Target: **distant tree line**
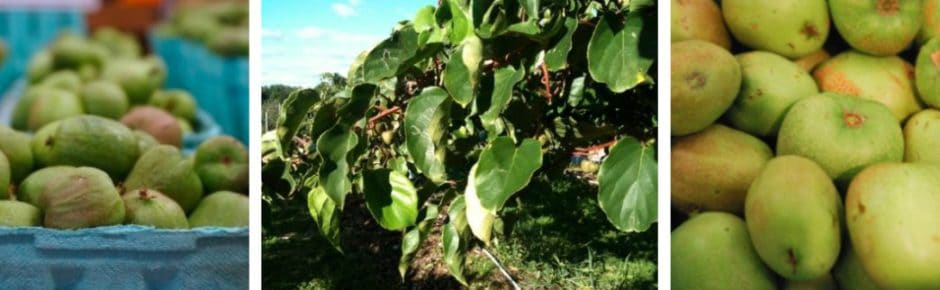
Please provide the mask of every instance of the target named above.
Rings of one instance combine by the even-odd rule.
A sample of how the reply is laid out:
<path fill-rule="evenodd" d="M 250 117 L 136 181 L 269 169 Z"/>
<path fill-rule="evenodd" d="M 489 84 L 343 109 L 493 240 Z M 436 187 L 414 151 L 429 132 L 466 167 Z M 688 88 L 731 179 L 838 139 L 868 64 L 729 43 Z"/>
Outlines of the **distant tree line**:
<path fill-rule="evenodd" d="M 276 128 L 276 124 L 279 114 L 281 102 L 292 92 L 303 88 L 303 87 L 278 84 L 262 86 L 262 116 L 263 128 L 265 132 Z M 313 88 L 321 92 L 321 95 L 331 95 L 337 91 L 343 89 L 346 85 L 346 79 L 343 75 L 336 73 L 325 73 L 320 76 L 320 82 Z"/>

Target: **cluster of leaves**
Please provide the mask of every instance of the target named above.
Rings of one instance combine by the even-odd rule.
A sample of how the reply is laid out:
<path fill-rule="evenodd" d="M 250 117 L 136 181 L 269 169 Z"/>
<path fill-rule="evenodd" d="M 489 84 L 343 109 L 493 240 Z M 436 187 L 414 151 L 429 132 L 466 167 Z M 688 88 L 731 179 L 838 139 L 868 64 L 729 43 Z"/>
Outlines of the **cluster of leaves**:
<path fill-rule="evenodd" d="M 645 132 L 634 132 L 636 123 L 627 122 L 637 103 L 656 103 L 655 85 L 650 72 L 656 53 L 655 2 L 648 0 L 541 1 L 535 0 L 442 0 L 439 6 L 420 9 L 413 20 L 400 22 L 389 37 L 359 56 L 350 69 L 344 89 L 306 89 L 295 91 L 282 103 L 276 130 L 266 133 L 263 145 L 263 189 L 267 201 L 296 193 L 306 193 L 308 208 L 321 233 L 341 252 L 340 219 L 348 194 L 362 194 L 374 219 L 386 230 L 403 232 L 400 272 L 404 276 L 411 260 L 436 223 L 441 223 L 442 256 L 452 276 L 464 284 L 463 268 L 465 253 L 474 246 L 488 246 L 498 241 L 499 212 L 515 193 L 525 188 L 534 174 L 556 174 L 570 163 L 571 154 L 593 144 L 586 151 L 609 150 L 597 176 L 599 205 L 615 228 L 625 231 L 646 231 L 656 219 L 656 159 L 654 149 L 655 105 L 639 116 L 651 124 Z"/>

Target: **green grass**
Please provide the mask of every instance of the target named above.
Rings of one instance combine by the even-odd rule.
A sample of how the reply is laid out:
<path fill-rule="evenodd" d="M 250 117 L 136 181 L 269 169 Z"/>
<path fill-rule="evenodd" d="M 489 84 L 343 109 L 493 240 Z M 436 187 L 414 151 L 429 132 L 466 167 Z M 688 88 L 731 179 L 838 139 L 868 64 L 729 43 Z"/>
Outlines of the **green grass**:
<path fill-rule="evenodd" d="M 644 233 L 621 233 L 611 226 L 597 206 L 595 188 L 572 177 L 551 180 L 538 179 L 508 203 L 501 214 L 503 222 L 497 229 L 499 240 L 489 249 L 522 287 L 528 289 L 656 289 L 656 227 Z M 316 234 L 316 229 L 303 208 L 298 206 L 276 209 L 273 215 L 275 222 L 264 237 L 263 272 L 263 288 L 270 289 L 457 289 L 461 286 L 447 275 L 439 273 L 401 279 L 397 271 L 397 263 L 400 252 L 400 234 L 381 230 L 371 219 L 361 203 L 348 204 L 343 223 L 344 255 L 338 253 Z M 506 289 L 510 286 L 493 263 L 478 248 L 468 255 L 465 271 L 472 289 Z M 440 265 L 425 265 L 426 268 L 440 268 Z"/>

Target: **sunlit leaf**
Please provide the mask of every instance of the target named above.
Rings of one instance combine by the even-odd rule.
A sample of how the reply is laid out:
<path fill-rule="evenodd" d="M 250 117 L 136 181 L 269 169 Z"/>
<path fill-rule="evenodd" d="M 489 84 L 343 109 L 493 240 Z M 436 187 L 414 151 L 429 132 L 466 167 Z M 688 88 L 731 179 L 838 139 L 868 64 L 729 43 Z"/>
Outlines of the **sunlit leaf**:
<path fill-rule="evenodd" d="M 596 81 L 607 84 L 611 91 L 619 93 L 632 88 L 639 84 L 652 81 L 647 73 L 655 57 L 656 49 L 655 17 L 647 16 L 646 12 L 640 11 L 627 14 L 625 23 L 621 23 L 616 16 L 601 17 L 589 42 L 587 54 L 589 72 Z"/>
<path fill-rule="evenodd" d="M 319 93 L 315 90 L 311 89 L 302 89 L 293 92 L 287 97 L 281 105 L 280 112 L 281 112 L 277 122 L 277 134 L 279 138 L 283 154 L 288 154 L 292 151 L 293 139 L 295 137 L 300 126 L 307 116 L 307 114 L 314 105 L 321 100 Z"/>
<path fill-rule="evenodd" d="M 437 184 L 443 183 L 446 179 L 446 175 L 444 163 L 444 149 L 441 144 L 441 140 L 449 124 L 450 99 L 445 91 L 437 87 L 430 87 L 421 92 L 418 96 L 411 100 L 405 114 L 404 127 L 408 151 L 414 161 L 415 165 L 424 175 Z"/>
<path fill-rule="evenodd" d="M 598 176 L 599 188 L 599 205 L 606 214 L 611 223 L 621 230 L 631 232 L 644 232 L 657 220 L 657 168 L 654 148 L 650 146 L 645 146 L 632 137 L 626 137 L 618 142 L 611 150 L 609 155 L 601 166 Z"/>
<path fill-rule="evenodd" d="M 395 231 L 404 229 L 415 224 L 418 213 L 418 197 L 415 187 L 403 173 L 387 169 L 372 170 L 363 172 L 364 192 L 368 209 L 376 221 L 385 229 Z"/>
<path fill-rule="evenodd" d="M 511 66 L 507 66 L 496 71 L 494 75 L 494 84 L 489 108 L 480 116 L 481 122 L 490 135 L 494 137 L 502 133 L 498 128 L 497 123 L 499 117 L 508 106 L 512 96 L 514 86 L 524 78 L 525 74 L 524 70 L 517 70 Z"/>
<path fill-rule="evenodd" d="M 341 211 L 321 187 L 316 187 L 311 190 L 307 197 L 308 209 L 312 218 L 314 219 L 322 236 L 329 241 L 332 246 L 339 251 L 342 252 L 340 241 L 340 215 Z"/>

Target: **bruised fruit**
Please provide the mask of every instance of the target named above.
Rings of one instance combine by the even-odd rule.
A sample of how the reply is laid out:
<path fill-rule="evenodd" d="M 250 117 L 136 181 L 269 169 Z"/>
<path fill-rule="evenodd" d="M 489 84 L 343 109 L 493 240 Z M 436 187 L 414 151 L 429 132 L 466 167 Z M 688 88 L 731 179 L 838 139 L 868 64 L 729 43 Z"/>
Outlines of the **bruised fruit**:
<path fill-rule="evenodd" d="M 40 169 L 27 176 L 18 186 L 16 194 L 17 200 L 31 204 L 38 207 L 39 205 L 39 197 L 42 192 L 44 185 L 48 182 L 61 176 L 65 176 L 71 171 L 75 169 L 75 167 L 67 166 L 53 166 Z"/>
<path fill-rule="evenodd" d="M 125 210 L 123 202 L 116 188 L 106 173 L 95 168 L 84 167 L 67 170 L 64 175 L 60 175 L 46 180 L 38 197 L 39 208 L 44 212 L 43 223 L 44 227 L 63 229 L 71 229 L 120 224 L 124 221 Z"/>
<path fill-rule="evenodd" d="M 838 93 L 862 98 L 880 102 L 889 108 L 898 121 L 902 121 L 915 112 L 920 111 L 922 107 L 915 94 L 913 68 L 910 64 L 897 56 L 879 57 L 852 51 L 848 51 L 840 54 L 820 65 L 814 73 L 814 77 L 819 85 L 821 91 Z"/>
<path fill-rule="evenodd" d="M 124 115 L 129 110 L 129 105 L 127 97 L 121 87 L 112 82 L 106 81 L 95 81 L 85 85 L 81 92 L 81 98 L 84 109 L 87 114 L 95 115 L 112 119 L 117 119 Z"/>
<path fill-rule="evenodd" d="M 826 61 L 831 57 L 829 53 L 824 49 L 821 49 L 809 54 L 794 60 L 794 63 L 805 71 L 808 72 L 812 72 L 817 66 Z"/>
<path fill-rule="evenodd" d="M 721 2 L 723 16 L 732 34 L 738 41 L 751 48 L 773 52 L 791 58 L 797 58 L 813 52 L 821 48 L 829 34 L 829 15 L 825 0 L 725 0 Z"/>
<path fill-rule="evenodd" d="M 802 157 L 789 155 L 778 157 L 769 161 L 764 169 L 751 185 L 747 194 L 745 205 L 745 219 L 755 250 L 766 264 L 779 275 L 789 280 L 798 281 L 808 281 L 827 274 L 835 263 L 840 253 L 841 237 L 842 201 L 836 188 L 825 171 L 812 161 Z"/>
<path fill-rule="evenodd" d="M 940 40 L 935 39 L 928 42 L 919 51 L 916 61 L 916 87 L 921 98 L 926 104 L 934 108 L 940 108 Z"/>
<path fill-rule="evenodd" d="M 921 27 L 922 5 L 920 0 L 913 1 L 907 0 L 828 0 L 833 23 L 839 33 L 853 48 L 869 54 L 884 56 L 897 54 L 908 47 L 917 35 Z"/>
<path fill-rule="evenodd" d="M 177 202 L 185 212 L 190 212 L 203 196 L 203 186 L 194 168 L 193 161 L 184 158 L 177 148 L 166 145 L 156 145 L 143 154 L 132 169 L 124 184 L 126 191 L 145 188 L 158 191 Z"/>
<path fill-rule="evenodd" d="M 148 133 L 162 144 L 171 145 L 180 147 L 182 143 L 182 131 L 174 116 L 156 107 L 144 106 L 140 106 L 133 109 L 121 118 L 121 122 L 133 130 L 140 130 Z"/>
<path fill-rule="evenodd" d="M 220 136 L 208 140 L 199 145 L 195 151 L 194 160 L 196 170 L 204 186 L 206 192 L 212 192 L 225 190 L 239 192 L 248 192 L 249 169 L 248 162 L 248 155 L 244 146 L 237 140 L 228 136 Z"/>
<path fill-rule="evenodd" d="M 10 164 L 11 170 L 11 181 L 15 184 L 23 180 L 34 169 L 34 159 L 31 147 L 31 135 L 16 131 L 8 127 L 0 125 L 0 153 L 5 154 Z"/>
<path fill-rule="evenodd" d="M 27 125 L 30 130 L 35 131 L 48 124 L 56 121 L 72 117 L 79 116 L 84 114 L 80 98 L 75 94 L 71 92 L 59 89 L 50 88 L 49 90 L 39 90 L 36 94 L 30 101 L 30 106 L 28 110 Z"/>
<path fill-rule="evenodd" d="M 813 280 L 801 281 L 796 281 L 788 280 L 783 290 L 836 290 L 840 289 L 836 285 L 836 283 L 832 276 L 828 272 L 826 274 Z M 854 289 L 853 287 L 848 289 Z"/>
<path fill-rule="evenodd" d="M 189 217 L 189 224 L 191 228 L 204 227 L 249 227 L 249 202 L 247 196 L 229 191 L 220 191 L 210 194 L 200 202 L 198 206 Z"/>
<path fill-rule="evenodd" d="M 9 162 L 5 155 L 0 151 L 0 199 L 7 199 L 9 196 L 9 192 L 11 176 L 11 170 Z"/>
<path fill-rule="evenodd" d="M 865 271 L 878 286 L 887 289 L 940 289 L 940 226 L 940 188 L 940 167 L 922 163 L 881 163 L 869 167 L 860 172 L 850 184 L 846 197 L 846 212 L 847 228 L 854 248 Z"/>
<path fill-rule="evenodd" d="M 692 217 L 673 231 L 671 237 L 671 281 L 672 289 L 683 290 L 719 290 L 732 289 L 771 290 L 776 288 L 773 274 L 762 263 L 758 256 L 751 247 L 751 242 L 744 222 L 738 217 L 728 213 L 712 212 L 705 212 Z"/>
<path fill-rule="evenodd" d="M 32 148 L 38 166 L 42 167 L 56 165 L 84 166 L 99 168 L 118 181 L 126 176 L 135 163 L 140 154 L 136 137 L 132 131 L 123 125 L 113 120 L 95 116 L 80 116 L 67 119 L 45 126 L 37 132 L 32 141 Z"/>
<path fill-rule="evenodd" d="M 731 43 L 729 35 L 725 27 L 721 12 L 719 8 L 713 0 L 671 0 L 671 41 L 676 42 L 685 40 L 696 39 L 707 41 L 715 44 L 727 50 L 730 49 Z"/>
<path fill-rule="evenodd" d="M 883 290 L 875 284 L 862 266 L 856 253 L 847 243 L 843 248 L 842 255 L 833 270 L 833 276 L 838 283 L 841 289 L 864 290 Z"/>
<path fill-rule="evenodd" d="M 767 52 L 756 51 L 741 54 L 736 57 L 742 72 L 742 82 L 740 91 L 734 103 L 727 112 L 730 122 L 734 127 L 758 136 L 770 136 L 775 135 L 785 114 L 792 104 L 802 98 L 817 94 L 818 89 L 811 76 L 789 60 L 778 55 Z"/>
<path fill-rule="evenodd" d="M 904 141 L 900 125 L 888 109 L 880 103 L 849 96 L 831 93 L 823 93 L 802 100 L 793 105 L 782 124 L 778 136 L 776 149 L 778 155 L 799 155 L 813 160 L 841 185 L 847 184 L 856 173 L 868 165 L 889 161 L 901 161 L 904 154 Z"/>
<path fill-rule="evenodd" d="M 149 104 L 158 108 L 162 109 L 179 118 L 189 121 L 194 120 L 196 116 L 196 102 L 192 95 L 183 90 L 167 90 L 165 91 L 157 91 L 151 98 Z"/>
<path fill-rule="evenodd" d="M 739 91 L 741 80 L 741 70 L 734 57 L 726 50 L 714 44 L 699 40 L 689 40 L 672 44 L 671 102 L 671 120 L 672 128 L 670 133 L 674 136 L 686 135 L 697 132 L 707 127 L 717 120 L 732 104 Z"/>
<path fill-rule="evenodd" d="M 749 185 L 758 176 L 768 160 L 773 157 L 773 152 L 763 141 L 745 133 L 719 124 L 715 124 L 701 132 L 676 139 L 673 145 L 671 154 L 672 202 L 673 207 L 687 213 L 702 211 L 723 211 L 742 214 Z"/>
<path fill-rule="evenodd" d="M 157 191 L 143 188 L 127 192 L 122 197 L 126 210 L 124 223 L 142 225 L 165 229 L 184 229 L 189 228 L 188 221 L 185 213 L 176 202 Z"/>
<path fill-rule="evenodd" d="M 932 109 L 927 109 L 916 114 L 907 121 L 904 128 L 905 153 L 904 162 L 924 162 L 940 166 L 940 150 L 936 150 L 940 147 L 940 111 Z"/>
<path fill-rule="evenodd" d="M 13 227 L 30 227 L 41 226 L 41 213 L 38 208 L 30 204 L 12 200 L 0 200 L 0 226 Z"/>

